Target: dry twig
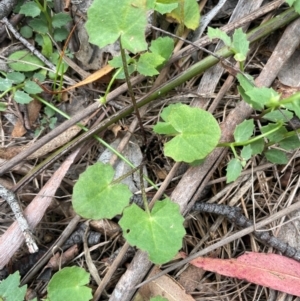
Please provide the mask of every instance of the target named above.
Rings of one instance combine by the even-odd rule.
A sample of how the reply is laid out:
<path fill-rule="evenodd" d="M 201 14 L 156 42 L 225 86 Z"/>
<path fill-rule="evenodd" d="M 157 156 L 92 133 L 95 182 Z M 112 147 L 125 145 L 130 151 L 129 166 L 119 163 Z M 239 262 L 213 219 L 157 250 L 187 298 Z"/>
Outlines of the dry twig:
<path fill-rule="evenodd" d="M 12 210 L 24 236 L 26 244 L 30 253 L 34 253 L 38 251 L 39 250 L 27 221 L 24 216 L 21 208 L 18 202 L 16 195 L 11 191 L 5 188 L 5 187 L 0 184 L 0 196 L 8 203 Z"/>

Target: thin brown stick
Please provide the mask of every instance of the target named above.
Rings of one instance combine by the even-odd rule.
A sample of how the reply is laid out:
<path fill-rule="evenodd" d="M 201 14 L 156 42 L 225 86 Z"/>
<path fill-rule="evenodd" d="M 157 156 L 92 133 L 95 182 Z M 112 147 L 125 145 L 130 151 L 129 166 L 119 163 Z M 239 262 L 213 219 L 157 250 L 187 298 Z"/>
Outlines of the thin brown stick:
<path fill-rule="evenodd" d="M 126 253 L 129 247 L 129 243 L 125 243 L 118 254 L 117 258 L 115 259 L 107 272 L 101 282 L 94 294 L 93 299 L 93 301 L 97 301 L 100 297 L 103 291 L 113 275 Z"/>
<path fill-rule="evenodd" d="M 146 146 L 147 142 L 146 134 L 145 132 L 142 121 L 134 94 L 130 79 L 127 63 L 126 56 L 124 49 L 123 50 L 121 39 L 119 38 L 120 47 L 122 60 L 123 62 L 123 67 L 125 75 L 125 77 L 128 87 L 128 91 L 131 98 L 132 103 L 134 108 L 135 113 L 139 123 L 140 129 L 142 132 L 144 140 L 144 143 Z"/>
<path fill-rule="evenodd" d="M 16 195 L 11 191 L 7 189 L 3 186 L 0 183 L 0 197 L 4 199 L 9 205 L 10 206 L 19 225 L 25 239 L 25 242 L 27 246 L 30 253 L 33 253 L 38 252 L 39 249 L 35 241 L 29 225 L 26 219 L 23 214 L 22 210 L 18 202 Z"/>

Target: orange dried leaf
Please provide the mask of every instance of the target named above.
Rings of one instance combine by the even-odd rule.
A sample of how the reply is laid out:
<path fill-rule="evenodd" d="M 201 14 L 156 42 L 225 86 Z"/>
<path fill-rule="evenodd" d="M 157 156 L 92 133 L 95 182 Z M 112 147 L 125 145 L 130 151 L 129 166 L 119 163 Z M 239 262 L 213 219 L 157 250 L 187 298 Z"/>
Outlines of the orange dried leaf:
<path fill-rule="evenodd" d="M 107 65 L 95 72 L 83 80 L 76 84 L 61 91 L 60 92 L 68 91 L 72 89 L 86 85 L 90 83 L 94 82 L 99 79 L 111 72 L 114 68 L 109 65 Z"/>
<path fill-rule="evenodd" d="M 192 261 L 191 264 L 203 269 L 227 276 L 241 279 L 290 294 L 300 296 L 300 263 L 292 259 L 280 255 L 249 252 L 235 259 L 198 258 Z"/>
<path fill-rule="evenodd" d="M 104 67 L 90 75 L 86 78 L 79 82 L 74 85 L 62 90 L 58 91 L 51 91 L 47 88 L 45 86 L 41 86 L 45 92 L 52 94 L 58 94 L 69 91 L 70 90 L 92 83 L 102 78 L 111 72 L 114 68 L 109 65 L 104 66 Z"/>

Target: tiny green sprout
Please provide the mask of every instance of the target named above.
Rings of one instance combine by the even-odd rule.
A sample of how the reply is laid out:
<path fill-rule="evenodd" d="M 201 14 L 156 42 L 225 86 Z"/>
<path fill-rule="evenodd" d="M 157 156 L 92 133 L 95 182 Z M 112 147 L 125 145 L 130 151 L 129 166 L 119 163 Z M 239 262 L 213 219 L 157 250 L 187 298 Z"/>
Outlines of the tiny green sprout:
<path fill-rule="evenodd" d="M 107 97 L 102 97 L 104 96 L 100 97 L 98 100 L 99 104 L 99 106 L 104 105 L 105 105 L 107 101 L 106 98 Z"/>
<path fill-rule="evenodd" d="M 275 95 L 271 96 L 270 100 L 269 101 L 266 105 L 266 107 L 273 108 L 277 108 L 280 104 L 280 95 L 278 94 L 279 95 Z"/>
<path fill-rule="evenodd" d="M 249 41 L 247 40 L 247 36 L 240 27 L 237 31 L 236 29 L 231 39 L 225 32 L 224 32 L 218 28 L 214 28 L 208 27 L 208 35 L 210 39 L 218 38 L 222 40 L 226 46 L 230 48 L 234 53 L 234 57 L 236 61 L 240 63 L 240 68 L 243 72 L 244 66 L 243 62 L 246 60 L 247 54 L 249 50 Z"/>

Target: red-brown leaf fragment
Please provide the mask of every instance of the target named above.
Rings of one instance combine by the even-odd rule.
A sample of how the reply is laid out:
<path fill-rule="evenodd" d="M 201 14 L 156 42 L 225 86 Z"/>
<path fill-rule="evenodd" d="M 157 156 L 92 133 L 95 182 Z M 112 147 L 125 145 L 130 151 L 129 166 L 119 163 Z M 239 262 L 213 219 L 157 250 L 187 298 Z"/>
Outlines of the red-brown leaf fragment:
<path fill-rule="evenodd" d="M 284 292 L 293 295 L 300 296 L 300 263 L 292 259 L 280 255 L 249 252 L 235 259 L 198 258 L 192 261 L 191 264 L 209 271 L 215 272 L 222 275 L 237 278 L 263 286 Z"/>

